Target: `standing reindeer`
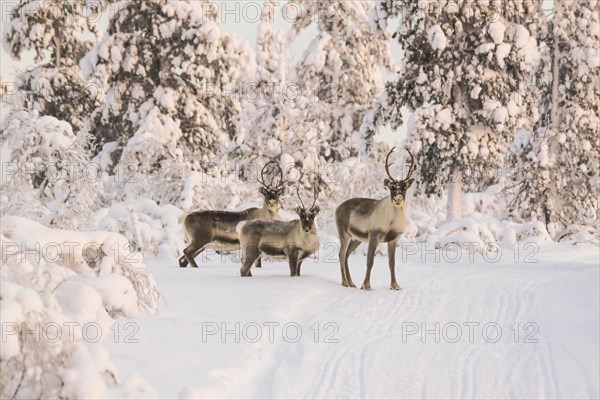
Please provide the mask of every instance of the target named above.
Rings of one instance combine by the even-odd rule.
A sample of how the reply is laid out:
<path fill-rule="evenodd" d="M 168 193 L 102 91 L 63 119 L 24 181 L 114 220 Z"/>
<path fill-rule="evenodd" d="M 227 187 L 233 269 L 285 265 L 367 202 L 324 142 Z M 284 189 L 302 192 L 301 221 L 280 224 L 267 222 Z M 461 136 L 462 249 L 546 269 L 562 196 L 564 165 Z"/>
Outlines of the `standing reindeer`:
<path fill-rule="evenodd" d="M 277 161 L 271 160 L 261 169 L 261 178 L 256 180 L 261 184 L 259 191 L 264 197 L 264 202 L 262 208 L 250 208 L 240 212 L 226 211 L 197 211 L 182 215 L 179 219 L 179 223 L 183 223 L 188 245 L 183 251 L 183 256 L 179 258 L 179 264 L 183 269 L 189 263 L 194 269 L 198 267 L 194 259 L 197 255 L 203 251 L 208 244 L 215 244 L 219 252 L 239 250 L 239 241 L 236 226 L 241 221 L 256 219 L 268 219 L 281 220 L 279 213 L 279 199 L 284 191 L 284 183 L 283 172 Z M 275 177 L 272 178 L 269 184 L 265 183 L 264 173 L 270 164 L 276 165 L 280 181 L 274 184 Z M 257 267 L 261 268 L 261 260 L 257 259 Z"/>
<path fill-rule="evenodd" d="M 336 223 L 340 239 L 340 251 L 339 256 L 342 279 L 342 285 L 346 287 L 356 287 L 352 281 L 348 266 L 348 256 L 363 242 L 368 243 L 366 275 L 361 289 L 371 290 L 370 276 L 373 265 L 375 252 L 379 243 L 387 242 L 391 283 L 390 289 L 400 290 L 395 275 L 395 255 L 397 243 L 407 224 L 404 208 L 406 192 L 414 180 L 410 178 L 414 169 L 414 158 L 408 147 L 406 149 L 411 158 L 410 166 L 405 179 L 397 180 L 390 175 L 388 160 L 395 148 L 392 148 L 386 157 L 386 163 L 385 167 L 388 177 L 384 179 L 384 185 L 390 190 L 390 196 L 379 200 L 363 198 L 353 198 L 342 203 L 336 210 Z"/>
<path fill-rule="evenodd" d="M 290 276 L 300 276 L 300 271 L 303 260 L 319 249 L 319 241 L 314 220 L 320 210 L 318 206 L 315 206 L 318 194 L 315 186 L 314 193 L 314 200 L 310 209 L 306 209 L 301 199 L 297 187 L 297 194 L 302 207 L 296 207 L 295 211 L 301 219 L 290 221 L 258 220 L 243 222 L 238 225 L 238 229 L 243 256 L 240 274 L 243 278 L 252 276 L 250 269 L 255 260 L 260 259 L 261 253 L 274 256 L 284 256 L 289 259 Z"/>

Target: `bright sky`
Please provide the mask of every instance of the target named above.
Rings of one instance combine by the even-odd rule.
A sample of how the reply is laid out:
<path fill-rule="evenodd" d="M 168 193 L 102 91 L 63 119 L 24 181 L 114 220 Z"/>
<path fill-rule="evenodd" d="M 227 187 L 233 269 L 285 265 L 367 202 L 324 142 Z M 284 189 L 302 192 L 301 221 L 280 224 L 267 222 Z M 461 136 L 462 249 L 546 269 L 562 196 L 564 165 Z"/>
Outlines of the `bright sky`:
<path fill-rule="evenodd" d="M 246 0 L 240 1 L 214 0 L 219 8 L 222 28 L 247 39 L 254 48 L 256 42 L 257 32 L 263 0 Z M 33 53 L 29 52 L 19 61 L 13 60 L 3 48 L 0 51 L 0 76 L 3 82 L 11 81 L 16 74 L 33 64 Z M 276 3 L 275 16 L 275 28 L 288 32 L 290 23 L 296 9 L 286 5 L 287 1 L 281 0 Z M 301 35 L 293 44 L 292 53 L 299 58 L 316 31 L 313 27 Z M 384 128 L 379 136 L 380 139 L 393 144 L 402 140 L 405 135 L 405 128 L 396 134 L 389 129 Z M 1 0 L 1 11 L 0 29 L 4 28 L 4 22 L 8 20 L 10 11 L 16 0 Z M 107 28 L 109 17 L 115 13 L 115 8 L 109 8 L 100 19 L 99 23 L 102 29 Z M 393 51 L 394 57 L 398 63 L 402 55 L 398 45 L 393 44 Z M 1 106 L 0 113 L 3 120 L 7 112 L 7 107 Z M 394 75 L 386 73 L 384 78 L 391 79 Z"/>

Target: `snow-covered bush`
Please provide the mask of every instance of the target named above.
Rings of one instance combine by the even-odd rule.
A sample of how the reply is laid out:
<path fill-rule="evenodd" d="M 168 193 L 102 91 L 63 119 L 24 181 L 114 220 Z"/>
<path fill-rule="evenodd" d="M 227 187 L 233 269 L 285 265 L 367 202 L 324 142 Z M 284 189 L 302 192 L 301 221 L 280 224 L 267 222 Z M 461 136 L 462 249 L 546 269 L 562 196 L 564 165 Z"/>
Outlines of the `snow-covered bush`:
<path fill-rule="evenodd" d="M 543 223 L 536 221 L 521 224 L 497 219 L 487 214 L 475 212 L 463 217 L 441 224 L 436 231 L 427 237 L 426 243 L 433 247 L 443 247 L 449 244 L 455 244 L 461 247 L 473 246 L 476 251 L 481 252 L 487 249 L 509 248 L 523 242 L 535 242 L 551 240 Z"/>
<path fill-rule="evenodd" d="M 38 220 L 46 225 L 64 228 L 88 228 L 88 216 L 97 206 L 102 193 L 96 168 L 89 161 L 89 138 L 83 134 L 78 137 L 74 135 L 70 124 L 50 116 L 40 116 L 37 111 L 17 111 L 9 116 L 0 128 L 1 146 L 9 150 L 9 156 L 3 163 L 2 179 L 0 183 L 2 194 L 0 201 L 0 213 L 17 215 Z"/>
<path fill-rule="evenodd" d="M 96 229 L 105 231 L 116 232 L 126 237 L 136 251 L 140 251 L 146 256 L 158 256 L 173 257 L 179 255 L 184 246 L 184 237 L 182 227 L 178 222 L 179 216 L 184 212 L 171 204 L 161 206 L 151 199 L 139 198 L 134 200 L 114 204 L 108 207 L 100 209 L 93 214 L 92 219 Z"/>
<path fill-rule="evenodd" d="M 544 224 L 539 220 L 532 220 L 519 223 L 506 220 L 506 211 L 513 195 L 507 184 L 509 180 L 503 177 L 498 184 L 492 185 L 482 192 L 469 192 L 464 194 L 461 204 L 464 216 L 455 220 L 449 220 L 445 206 L 446 200 L 445 196 L 422 196 L 414 189 L 409 192 L 409 198 L 407 202 L 407 213 L 409 220 L 409 227 L 402 237 L 403 241 L 425 242 L 429 246 L 437 246 L 442 247 L 448 244 L 463 246 L 471 246 L 474 242 L 478 251 L 482 251 L 486 245 L 504 247 L 508 248 L 520 242 L 539 241 L 550 240 L 550 235 Z"/>
<path fill-rule="evenodd" d="M 113 232 L 101 231 L 79 232 L 48 228 L 28 219 L 14 216 L 3 216 L 2 223 L 3 249 L 3 257 L 18 266 L 18 260 L 25 261 L 25 255 L 31 253 L 35 256 L 35 261 L 44 260 L 51 265 L 61 265 L 66 272 L 71 271 L 70 278 L 77 280 L 89 280 L 90 284 L 99 292 L 106 310 L 112 316 L 131 316 L 141 312 L 157 312 L 159 304 L 160 296 L 153 277 L 146 270 L 140 253 L 131 248 L 130 242 L 123 236 Z"/>
<path fill-rule="evenodd" d="M 67 279 L 68 272 L 59 267 L 28 262 L 19 264 L 19 269 L 10 262 L 2 264 L 0 291 L 0 318 L 3 328 L 3 342 L 0 353 L 0 397 L 5 398 L 102 398 L 106 396 L 106 386 L 116 383 L 116 371 L 104 348 L 87 346 L 83 336 L 82 326 L 99 326 L 101 331 L 107 332 L 110 325 L 110 319 L 103 308 L 99 294 L 85 283 L 77 281 L 57 287 L 61 279 Z M 79 312 L 69 309 L 69 304 L 76 304 Z"/>
<path fill-rule="evenodd" d="M 3 329 L 3 343 L 0 347 L 0 382 L 2 398 L 105 398 L 110 387 L 120 386 L 119 378 L 106 350 L 97 343 L 110 335 L 113 318 L 134 316 L 141 312 L 155 311 L 158 304 L 158 293 L 153 279 L 147 272 L 138 254 L 128 252 L 126 239 L 120 235 L 107 232 L 75 232 L 47 228 L 35 222 L 19 217 L 3 216 L 0 237 L 2 244 L 2 261 L 0 269 L 0 318 Z"/>

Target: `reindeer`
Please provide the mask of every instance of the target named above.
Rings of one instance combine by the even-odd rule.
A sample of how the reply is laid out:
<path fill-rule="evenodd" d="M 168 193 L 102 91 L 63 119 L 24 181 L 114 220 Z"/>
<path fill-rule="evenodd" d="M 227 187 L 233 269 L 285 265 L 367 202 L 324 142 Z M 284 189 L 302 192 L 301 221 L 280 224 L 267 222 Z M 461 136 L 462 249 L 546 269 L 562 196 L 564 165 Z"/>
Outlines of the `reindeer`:
<path fill-rule="evenodd" d="M 389 178 L 384 178 L 384 185 L 390 190 L 390 196 L 379 200 L 363 198 L 355 198 L 347 200 L 335 209 L 336 223 L 340 239 L 340 249 L 339 256 L 342 279 L 342 285 L 346 287 L 356 287 L 352 281 L 348 265 L 348 256 L 363 242 L 368 243 L 367 262 L 367 271 L 361 289 L 371 291 L 370 276 L 373 265 L 375 252 L 379 243 L 387 242 L 391 283 L 391 290 L 400 290 L 395 275 L 395 255 L 397 243 L 407 224 L 404 208 L 406 192 L 414 180 L 410 178 L 414 169 L 414 158 L 408 147 L 406 149 L 411 158 L 410 166 L 405 179 L 399 180 L 394 179 L 390 173 L 388 160 L 395 147 L 387 154 L 385 169 Z"/>
<path fill-rule="evenodd" d="M 300 218 L 292 221 L 258 220 L 249 221 L 240 223 L 237 228 L 243 253 L 242 264 L 240 274 L 243 278 L 252 276 L 250 269 L 255 260 L 260 259 L 261 253 L 273 256 L 284 256 L 289 260 L 290 276 L 300 276 L 300 271 L 303 260 L 319 249 L 319 241 L 314 220 L 320 209 L 316 204 L 318 193 L 315 186 L 314 193 L 314 201 L 309 210 L 304 206 L 297 187 L 296 191 L 301 205 L 294 210 Z"/>
<path fill-rule="evenodd" d="M 239 250 L 239 241 L 236 226 L 241 221 L 256 219 L 268 219 L 281 220 L 279 213 L 279 199 L 284 192 L 283 170 L 275 160 L 270 160 L 261 171 L 261 178 L 256 180 L 261 184 L 259 191 L 264 197 L 264 202 L 262 208 L 250 208 L 240 212 L 226 211 L 197 211 L 182 215 L 178 221 L 184 224 L 184 228 L 188 245 L 183 251 L 184 255 L 179 258 L 179 264 L 183 269 L 189 263 L 194 269 L 198 267 L 194 259 L 197 255 L 203 251 L 208 244 L 215 244 L 219 252 Z M 275 176 L 272 178 L 269 184 L 265 183 L 264 172 L 270 164 L 276 164 L 280 180 L 274 185 Z M 261 260 L 257 259 L 257 267 L 261 268 Z"/>

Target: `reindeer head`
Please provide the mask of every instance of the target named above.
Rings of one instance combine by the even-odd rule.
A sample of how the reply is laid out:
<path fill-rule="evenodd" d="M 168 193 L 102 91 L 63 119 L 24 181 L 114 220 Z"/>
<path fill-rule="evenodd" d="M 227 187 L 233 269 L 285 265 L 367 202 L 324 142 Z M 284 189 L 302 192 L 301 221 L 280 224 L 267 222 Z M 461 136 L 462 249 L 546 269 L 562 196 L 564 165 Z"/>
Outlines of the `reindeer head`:
<path fill-rule="evenodd" d="M 388 168 L 394 163 L 388 164 L 389 157 L 396 147 L 393 147 L 387 155 L 385 168 L 389 178 L 384 178 L 384 184 L 390 191 L 390 197 L 395 207 L 402 207 L 404 204 L 407 190 L 415 180 L 410 178 L 414 170 L 414 158 L 407 146 L 406 149 L 411 158 L 411 163 L 405 179 L 401 180 L 397 180 L 393 178 Z"/>
<path fill-rule="evenodd" d="M 302 201 L 299 192 L 299 186 L 297 186 L 296 189 L 299 200 L 301 204 L 301 207 L 296 207 L 294 210 L 300 218 L 303 230 L 306 232 L 310 232 L 313 228 L 315 219 L 321 208 L 315 205 L 318 195 L 318 191 L 316 187 L 314 189 L 314 200 L 312 206 L 307 210 Z"/>
<path fill-rule="evenodd" d="M 262 185 L 259 189 L 259 193 L 263 194 L 264 200 L 264 204 L 268 207 L 266 208 L 277 210 L 279 207 L 279 198 L 283 195 L 284 191 L 284 185 L 283 172 L 280 166 L 274 159 L 265 164 L 261 172 L 261 178 L 256 180 Z M 275 183 L 275 177 L 272 178 L 269 184 L 265 183 L 265 179 L 264 174 L 270 164 L 276 165 L 278 172 L 279 177 L 279 181 Z"/>

